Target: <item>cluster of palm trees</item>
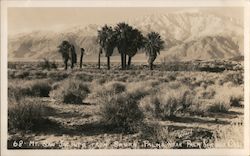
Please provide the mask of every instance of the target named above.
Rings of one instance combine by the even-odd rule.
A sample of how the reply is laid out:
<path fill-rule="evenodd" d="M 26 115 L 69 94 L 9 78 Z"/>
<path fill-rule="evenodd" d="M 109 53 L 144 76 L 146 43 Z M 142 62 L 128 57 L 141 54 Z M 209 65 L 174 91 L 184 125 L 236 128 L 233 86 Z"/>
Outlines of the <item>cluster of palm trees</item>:
<path fill-rule="evenodd" d="M 68 66 L 68 61 L 71 61 L 71 69 L 73 69 L 75 64 L 77 63 L 77 56 L 76 52 L 75 47 L 73 44 L 66 40 L 62 41 L 60 45 L 58 47 L 58 51 L 61 53 L 63 61 L 65 66 L 65 70 L 67 70 Z M 81 50 L 80 61 L 80 68 L 82 68 L 82 63 L 85 50 L 84 48 L 79 49 Z"/>
<path fill-rule="evenodd" d="M 107 68 L 110 69 L 110 58 L 113 53 L 115 48 L 117 48 L 120 54 L 121 58 L 121 69 L 129 69 L 131 64 L 132 59 L 140 49 L 144 49 L 148 58 L 148 63 L 152 71 L 153 69 L 153 63 L 160 52 L 163 48 L 164 41 L 162 40 L 160 35 L 156 32 L 151 32 L 144 36 L 142 34 L 139 30 L 125 23 L 119 23 L 113 28 L 110 26 L 104 25 L 98 32 L 98 43 L 100 47 L 99 51 L 98 60 L 98 68 L 100 68 L 100 58 L 102 53 L 104 52 L 107 59 Z M 70 59 L 71 65 L 72 70 L 77 61 L 77 58 L 75 48 L 73 44 L 66 40 L 64 40 L 58 47 L 64 61 L 65 66 L 65 70 L 67 70 L 67 64 Z M 80 68 L 82 68 L 82 61 L 84 53 L 84 49 L 81 47 Z"/>
<path fill-rule="evenodd" d="M 117 48 L 120 54 L 121 58 L 121 67 L 124 71 L 124 69 L 129 69 L 131 64 L 132 58 L 140 49 L 144 49 L 148 58 L 148 63 L 150 67 L 151 70 L 153 70 L 153 63 L 155 60 L 157 56 L 164 47 L 163 48 L 164 41 L 162 40 L 160 35 L 156 32 L 151 32 L 149 33 L 144 37 L 141 32 L 137 29 L 125 23 L 119 23 L 113 28 L 110 26 L 105 25 L 99 30 L 98 31 L 98 42 L 100 46 L 98 62 L 99 69 L 100 67 L 100 59 L 101 53 L 105 52 L 105 57 L 107 57 L 107 68 L 110 69 L 110 57 L 111 57 L 113 53 L 115 48 Z"/>
<path fill-rule="evenodd" d="M 65 65 L 65 69 L 66 71 L 68 67 L 68 63 L 69 59 L 71 62 L 71 66 L 72 70 L 74 68 L 74 64 L 78 63 L 77 62 L 77 56 L 76 54 L 74 45 L 72 44 L 68 41 L 64 40 L 58 47 L 58 50 L 61 54 Z"/>

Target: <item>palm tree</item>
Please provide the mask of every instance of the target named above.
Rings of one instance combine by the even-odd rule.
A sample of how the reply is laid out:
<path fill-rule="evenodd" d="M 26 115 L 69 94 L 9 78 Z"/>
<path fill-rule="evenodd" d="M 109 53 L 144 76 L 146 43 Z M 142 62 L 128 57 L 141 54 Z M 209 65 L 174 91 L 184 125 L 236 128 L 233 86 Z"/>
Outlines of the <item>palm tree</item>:
<path fill-rule="evenodd" d="M 153 63 L 155 60 L 158 54 L 160 54 L 160 50 L 162 50 L 164 48 L 163 43 L 164 45 L 164 41 L 162 40 L 160 35 L 156 32 L 150 32 L 152 33 L 148 33 L 146 37 L 144 43 L 145 41 L 144 49 L 145 47 L 146 54 L 148 58 L 148 62 L 150 67 L 150 70 L 153 70 Z"/>
<path fill-rule="evenodd" d="M 102 48 L 99 48 L 98 59 L 98 69 L 100 69 L 101 61 L 100 63 L 101 59 L 101 57 L 100 59 L 102 52 Z"/>
<path fill-rule="evenodd" d="M 75 49 L 75 47 L 72 43 L 69 49 L 70 50 L 70 54 L 71 58 L 70 57 L 71 61 L 71 69 L 73 69 L 74 68 L 74 64 L 78 63 L 77 62 L 77 55 Z"/>
<path fill-rule="evenodd" d="M 116 40 L 115 33 L 112 28 L 112 27 L 106 25 L 102 27 L 101 30 L 98 31 L 98 41 L 101 48 L 105 53 L 105 55 L 107 58 L 107 68 L 110 69 L 110 56 L 112 56 L 114 49 L 116 45 Z"/>
<path fill-rule="evenodd" d="M 71 44 L 67 41 L 66 40 L 62 41 L 62 43 L 58 46 L 58 50 L 61 54 L 65 65 L 65 70 L 67 70 L 69 57 L 69 51 L 71 47 Z"/>
<path fill-rule="evenodd" d="M 132 58 L 138 51 L 140 49 L 144 46 L 144 38 L 142 34 L 139 30 L 135 28 L 135 30 L 134 28 L 130 37 L 130 47 L 129 45 L 128 50 L 126 54 L 129 56 L 128 61 L 127 68 L 129 68 L 131 64 Z"/>
<path fill-rule="evenodd" d="M 71 66 L 72 70 L 74 68 L 74 64 L 77 63 L 77 54 L 76 54 L 74 45 L 72 44 L 68 41 L 65 40 L 58 46 L 58 50 L 61 54 L 65 65 L 65 70 L 67 70 L 68 66 L 68 60 L 72 61 L 71 62 Z"/>
<path fill-rule="evenodd" d="M 85 49 L 83 48 L 81 48 L 81 52 L 80 61 L 80 68 L 82 68 L 82 62 L 85 51 Z"/>
<path fill-rule="evenodd" d="M 125 23 L 118 23 L 116 27 L 115 28 L 117 43 L 117 47 L 119 52 L 121 56 L 121 67 L 122 69 L 126 69 L 126 54 L 128 51 L 129 46 L 130 48 L 131 42 L 131 36 L 133 29 L 132 27 Z"/>

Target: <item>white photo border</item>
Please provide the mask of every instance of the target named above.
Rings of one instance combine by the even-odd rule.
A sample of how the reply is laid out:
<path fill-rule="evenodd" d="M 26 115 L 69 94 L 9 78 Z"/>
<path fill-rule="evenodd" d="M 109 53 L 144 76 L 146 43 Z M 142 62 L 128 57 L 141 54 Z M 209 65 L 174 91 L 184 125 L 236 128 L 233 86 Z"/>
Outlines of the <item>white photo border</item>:
<path fill-rule="evenodd" d="M 1 1 L 1 155 L 5 156 L 18 155 L 26 155 L 24 156 L 34 155 L 38 156 L 49 155 L 105 155 L 142 155 L 147 156 L 156 155 L 198 155 L 202 156 L 209 155 L 249 155 L 249 151 L 250 147 L 249 142 L 250 138 L 249 133 L 250 132 L 249 125 L 249 94 L 250 96 L 249 87 L 250 74 L 249 70 L 250 68 L 249 57 L 250 53 L 249 49 L 250 47 L 249 43 L 250 33 L 250 1 L 248 0 L 184 0 L 127 0 L 98 0 L 70 1 L 66 0 L 60 1 L 59 0 L 53 1 L 36 1 L 27 0 L 23 1 Z M 81 7 L 243 7 L 244 9 L 244 104 L 244 149 L 205 149 L 193 150 L 189 149 L 167 150 L 144 150 L 140 149 L 136 150 L 73 150 L 7 150 L 7 106 L 8 80 L 7 76 L 8 52 L 7 46 L 8 38 L 8 27 L 7 23 L 8 17 L 7 12 L 9 7 Z"/>

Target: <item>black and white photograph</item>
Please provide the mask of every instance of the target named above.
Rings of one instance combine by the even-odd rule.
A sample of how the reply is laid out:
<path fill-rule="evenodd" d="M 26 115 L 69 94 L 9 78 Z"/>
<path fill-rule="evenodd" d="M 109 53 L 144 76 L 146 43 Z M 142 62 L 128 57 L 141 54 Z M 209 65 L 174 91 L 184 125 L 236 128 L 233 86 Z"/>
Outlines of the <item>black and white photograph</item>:
<path fill-rule="evenodd" d="M 244 93 L 245 77 L 245 25 L 245 6 L 175 6 L 153 7 L 94 6 L 53 7 L 7 7 L 7 14 L 6 50 L 7 63 L 6 102 L 0 102 L 7 107 L 6 118 L 7 140 L 3 140 L 7 146 L 7 150 L 68 150 L 117 150 L 124 149 L 128 150 L 149 149 L 153 150 L 208 149 L 229 149 L 242 150 L 246 148 L 245 140 L 248 135 L 245 131 L 245 122 L 246 105 Z"/>

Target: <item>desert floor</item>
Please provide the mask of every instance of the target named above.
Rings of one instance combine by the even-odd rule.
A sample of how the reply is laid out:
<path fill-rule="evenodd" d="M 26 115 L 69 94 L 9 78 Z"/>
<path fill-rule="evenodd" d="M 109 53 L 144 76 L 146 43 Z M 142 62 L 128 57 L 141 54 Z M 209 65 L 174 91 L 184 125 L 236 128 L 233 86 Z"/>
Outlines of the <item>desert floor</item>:
<path fill-rule="evenodd" d="M 243 148 L 243 137 L 244 95 L 243 68 L 241 64 L 233 62 L 220 63 L 225 66 L 230 65 L 234 68 L 218 72 L 191 70 L 188 66 L 176 64 L 171 68 L 167 65 L 162 66 L 156 65 L 154 70 L 150 71 L 146 65 L 132 65 L 130 70 L 119 70 L 119 64 L 112 64 L 111 70 L 107 70 L 105 64 L 101 65 L 101 69 L 97 69 L 96 64 L 84 64 L 83 69 L 76 68 L 64 71 L 61 64 L 55 69 L 45 69 L 41 63 L 25 63 L 11 62 L 8 67 L 8 113 L 8 148 L 13 149 L 25 148 L 44 149 L 50 148 L 57 149 L 108 149 L 127 148 L 131 149 L 146 148 L 175 148 Z M 121 106 L 117 106 L 115 102 L 121 96 L 126 100 L 133 99 L 132 108 L 126 108 L 126 102 Z M 138 111 L 143 114 L 143 118 L 134 123 L 133 116 Z M 184 106 L 181 102 L 188 93 L 188 106 Z M 110 118 L 110 112 L 116 112 L 124 109 L 120 115 L 115 115 Z M 72 101 L 64 101 L 67 95 L 73 95 Z M 213 62 L 206 62 L 206 67 L 214 67 Z M 87 87 L 86 91 L 81 91 L 81 82 Z M 118 122 L 124 122 L 125 127 L 119 127 Z M 80 96 L 80 103 L 75 99 Z M 111 107 L 107 102 L 113 102 Z M 133 109 L 134 112 L 125 113 Z M 158 107 L 154 102 L 160 103 Z M 117 121 L 112 119 L 117 117 Z"/>

